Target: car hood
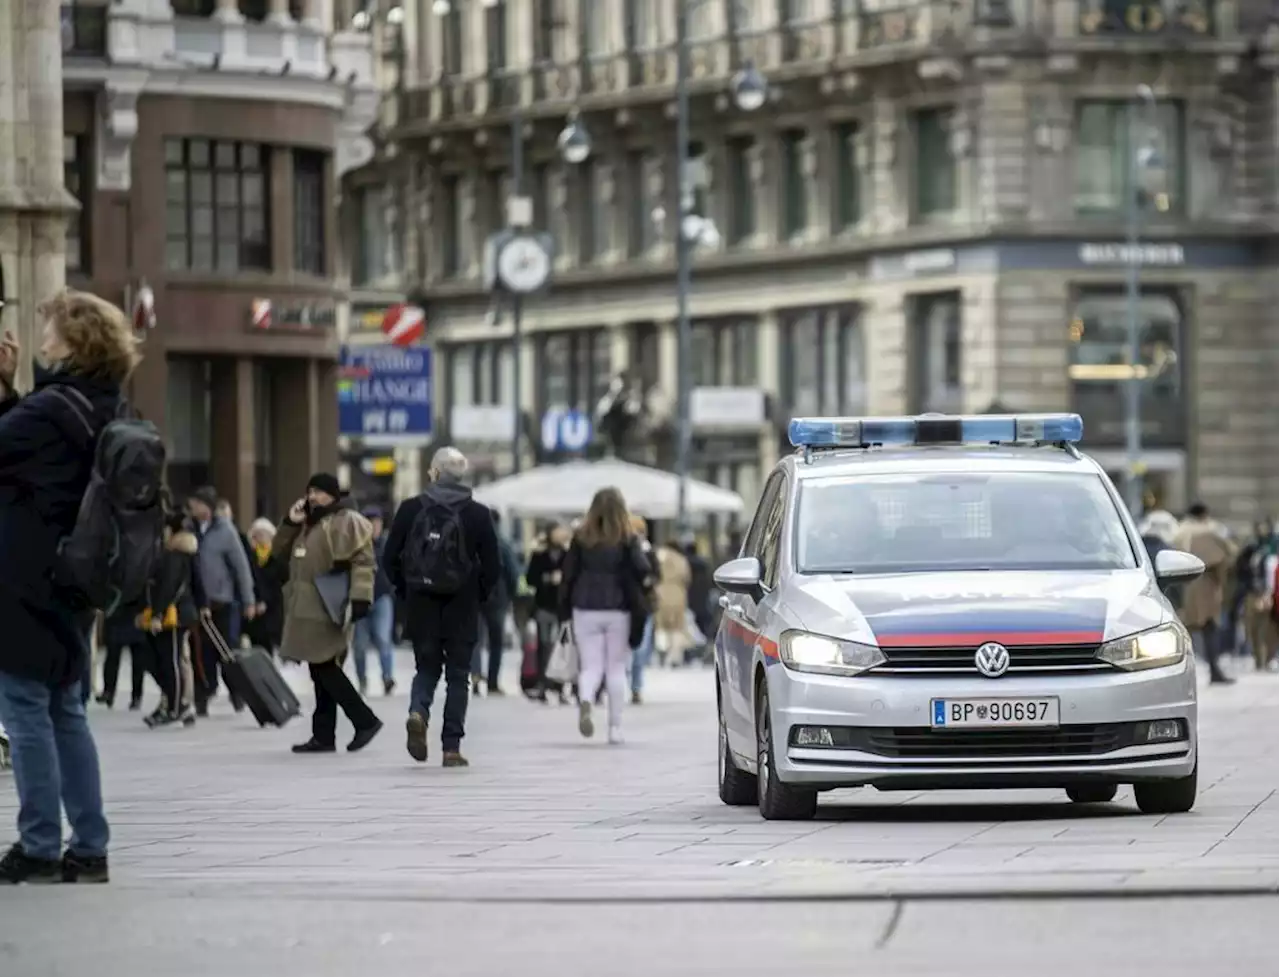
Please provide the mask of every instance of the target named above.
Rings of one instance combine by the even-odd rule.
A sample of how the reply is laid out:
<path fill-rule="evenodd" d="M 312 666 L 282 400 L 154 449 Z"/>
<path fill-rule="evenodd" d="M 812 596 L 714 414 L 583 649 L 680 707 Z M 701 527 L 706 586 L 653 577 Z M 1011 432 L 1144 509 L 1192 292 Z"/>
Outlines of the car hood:
<path fill-rule="evenodd" d="M 929 573 L 864 576 L 824 575 L 798 578 L 801 582 L 792 608 L 799 625 L 814 632 L 885 647 L 974 647 L 990 640 L 1009 645 L 1096 644 L 1147 629 L 1174 618 L 1170 607 L 1145 569 L 1087 572 L 1048 571 Z"/>

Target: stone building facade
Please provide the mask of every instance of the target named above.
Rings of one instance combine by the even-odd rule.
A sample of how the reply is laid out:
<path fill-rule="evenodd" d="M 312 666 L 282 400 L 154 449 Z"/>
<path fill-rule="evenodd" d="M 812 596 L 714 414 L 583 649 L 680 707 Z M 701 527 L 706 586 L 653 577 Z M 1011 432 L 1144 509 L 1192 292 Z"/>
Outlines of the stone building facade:
<path fill-rule="evenodd" d="M 696 252 L 691 299 L 696 473 L 754 498 L 764 472 L 785 448 L 785 424 L 795 414 L 1074 409 L 1085 415 L 1087 447 L 1117 476 L 1124 472 L 1125 270 L 1140 264 L 1144 457 L 1149 492 L 1174 509 L 1198 497 L 1237 522 L 1275 509 L 1277 490 L 1276 77 L 1274 12 L 1237 0 L 1185 4 L 1155 0 L 898 0 L 869 4 L 703 0 L 690 19 L 692 174 L 697 208 L 720 232 Z M 511 405 L 511 328 L 484 288 L 484 236 L 501 226 L 509 179 L 511 111 L 524 112 L 526 183 L 538 223 L 557 240 L 555 284 L 526 305 L 522 413 L 532 434 L 548 409 L 592 406 L 613 373 L 627 371 L 655 392 L 659 432 L 670 427 L 677 362 L 674 281 L 674 8 L 672 0 L 506 0 L 492 8 L 460 1 L 442 18 L 425 5 L 405 5 L 405 62 L 397 192 L 413 216 L 405 236 L 406 277 L 429 301 L 442 420 L 462 405 Z M 768 104 L 747 114 L 730 97 L 733 72 L 749 59 L 768 76 Z M 594 150 L 585 165 L 560 162 L 554 138 L 572 112 L 590 129 Z M 1129 197 L 1139 200 L 1139 247 L 1127 245 Z M 651 460 L 668 460 L 667 441 L 658 436 Z M 504 470 L 503 446 L 494 444 L 493 471 Z"/>
<path fill-rule="evenodd" d="M 338 18 L 331 0 L 81 0 L 62 5 L 60 106 L 58 172 L 82 206 L 66 230 L 66 280 L 120 304 L 145 334 L 145 356 L 132 384 L 131 400 L 167 436 L 170 485 L 179 496 L 204 483 L 216 484 L 246 523 L 258 514 L 278 517 L 300 493 L 310 473 L 336 467 L 338 321 L 348 297 L 338 270 L 337 190 L 341 176 L 368 156 L 363 134 L 377 111 L 369 39 Z M 147 289 L 154 295 L 154 321 L 149 323 L 139 300 Z"/>

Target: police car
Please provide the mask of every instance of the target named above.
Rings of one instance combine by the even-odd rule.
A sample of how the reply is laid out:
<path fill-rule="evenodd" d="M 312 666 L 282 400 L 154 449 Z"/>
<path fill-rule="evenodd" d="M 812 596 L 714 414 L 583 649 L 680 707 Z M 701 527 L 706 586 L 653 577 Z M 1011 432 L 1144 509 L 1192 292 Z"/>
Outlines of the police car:
<path fill-rule="evenodd" d="M 1195 804 L 1197 775 L 1196 684 L 1190 638 L 1161 589 L 1201 575 L 1202 561 L 1182 551 L 1159 552 L 1153 565 L 1117 492 L 1101 468 L 1076 448 L 1084 429 L 1078 414 L 796 419 L 788 430 L 797 452 L 779 462 L 768 479 L 739 556 L 716 570 L 723 614 L 716 641 L 720 797 L 727 805 L 756 805 L 765 819 L 812 818 L 820 791 L 861 785 L 882 789 L 1063 788 L 1075 803 L 1109 802 L 1121 784 L 1133 784 L 1139 809 L 1147 813 L 1185 812 Z"/>

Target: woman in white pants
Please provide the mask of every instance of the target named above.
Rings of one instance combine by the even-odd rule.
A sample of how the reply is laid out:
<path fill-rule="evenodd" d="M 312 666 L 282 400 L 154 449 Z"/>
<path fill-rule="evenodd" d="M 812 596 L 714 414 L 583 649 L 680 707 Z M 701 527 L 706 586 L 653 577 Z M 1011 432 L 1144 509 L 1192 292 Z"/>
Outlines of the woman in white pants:
<path fill-rule="evenodd" d="M 589 510 L 577 532 L 565 558 L 561 596 L 561 617 L 573 621 L 573 633 L 579 656 L 579 730 L 584 737 L 595 735 L 591 704 L 603 680 L 608 695 L 609 743 L 622 743 L 621 723 L 632 644 L 631 636 L 633 616 L 643 626 L 642 588 L 651 571 L 649 562 L 632 531 L 623 497 L 617 489 L 607 488 L 596 493 Z"/>

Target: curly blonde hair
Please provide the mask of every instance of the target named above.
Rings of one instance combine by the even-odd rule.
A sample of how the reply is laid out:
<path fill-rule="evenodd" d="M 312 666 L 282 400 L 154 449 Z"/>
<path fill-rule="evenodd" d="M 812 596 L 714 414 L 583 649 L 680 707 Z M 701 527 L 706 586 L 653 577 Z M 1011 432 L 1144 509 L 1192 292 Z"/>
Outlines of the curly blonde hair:
<path fill-rule="evenodd" d="M 73 372 L 123 383 L 142 359 L 130 321 L 119 308 L 93 294 L 70 289 L 64 289 L 38 306 L 38 312 L 51 323 L 69 350 L 66 367 Z"/>
<path fill-rule="evenodd" d="M 582 545 L 588 547 L 603 545 L 620 545 L 631 536 L 630 519 L 623 496 L 617 488 L 604 488 L 597 492 L 583 521 L 576 533 Z"/>

